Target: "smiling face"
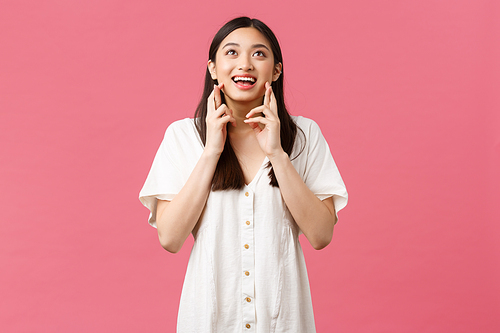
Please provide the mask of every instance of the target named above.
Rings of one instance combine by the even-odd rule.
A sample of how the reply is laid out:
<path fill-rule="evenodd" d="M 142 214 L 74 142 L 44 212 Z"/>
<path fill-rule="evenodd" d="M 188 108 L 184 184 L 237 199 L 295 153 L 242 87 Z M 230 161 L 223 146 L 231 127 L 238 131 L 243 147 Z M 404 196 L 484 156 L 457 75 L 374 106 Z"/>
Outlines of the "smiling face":
<path fill-rule="evenodd" d="M 223 91 L 229 108 L 231 104 L 247 105 L 251 108 L 262 104 L 262 99 L 265 93 L 265 83 L 274 81 L 279 78 L 281 71 L 281 64 L 275 64 L 273 55 L 269 41 L 255 28 L 240 28 L 233 31 L 222 41 L 216 54 L 215 61 L 208 61 L 208 67 L 213 80 L 217 79 L 219 84 L 224 83 Z"/>

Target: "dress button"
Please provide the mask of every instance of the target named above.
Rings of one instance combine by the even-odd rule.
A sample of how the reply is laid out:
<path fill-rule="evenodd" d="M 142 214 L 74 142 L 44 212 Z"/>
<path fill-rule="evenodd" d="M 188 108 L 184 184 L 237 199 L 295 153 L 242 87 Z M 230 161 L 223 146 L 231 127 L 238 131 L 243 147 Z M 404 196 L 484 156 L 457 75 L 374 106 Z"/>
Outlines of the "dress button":
<path fill-rule="evenodd" d="M 250 274 L 249 271 L 245 271 L 244 275 L 245 274 L 247 276 L 251 275 Z"/>
<path fill-rule="evenodd" d="M 245 196 L 249 197 L 247 196 L 249 196 L 249 192 L 245 192 Z"/>
<path fill-rule="evenodd" d="M 247 244 L 244 245 L 245 249 L 249 249 L 249 245 Z"/>
<path fill-rule="evenodd" d="M 250 221 L 246 221 L 246 224 L 249 225 L 250 225 Z"/>
<path fill-rule="evenodd" d="M 248 296 L 245 300 L 248 302 L 251 302 L 251 298 L 249 297 Z"/>
<path fill-rule="evenodd" d="M 247 324 L 245 325 L 247 329 L 250 329 L 251 327 L 251 325 L 249 324 Z"/>

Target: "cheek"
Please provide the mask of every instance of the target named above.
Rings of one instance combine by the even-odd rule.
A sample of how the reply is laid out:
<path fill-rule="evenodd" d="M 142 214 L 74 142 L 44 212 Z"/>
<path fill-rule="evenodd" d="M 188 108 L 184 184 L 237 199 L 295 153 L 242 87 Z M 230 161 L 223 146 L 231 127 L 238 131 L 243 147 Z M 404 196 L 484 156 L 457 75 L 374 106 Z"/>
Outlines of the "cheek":
<path fill-rule="evenodd" d="M 217 64 L 216 72 L 218 75 L 219 76 L 223 77 L 227 77 L 231 71 L 231 66 L 227 63 L 224 62 Z"/>
<path fill-rule="evenodd" d="M 270 80 L 272 79 L 274 71 L 274 65 L 272 62 L 271 64 L 267 64 L 263 67 L 262 72 L 263 73 L 265 73 L 265 77 L 266 77 Z"/>

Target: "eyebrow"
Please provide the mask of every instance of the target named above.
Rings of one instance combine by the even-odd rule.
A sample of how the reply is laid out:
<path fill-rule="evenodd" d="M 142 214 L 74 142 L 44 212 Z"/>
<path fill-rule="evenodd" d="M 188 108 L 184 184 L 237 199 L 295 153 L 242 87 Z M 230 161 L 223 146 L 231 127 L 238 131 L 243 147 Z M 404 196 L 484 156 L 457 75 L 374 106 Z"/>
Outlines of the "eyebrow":
<path fill-rule="evenodd" d="M 256 44 L 252 45 L 252 48 L 257 48 L 262 47 L 268 50 L 269 52 L 269 48 L 265 45 L 263 44 Z M 229 42 L 225 44 L 222 48 L 224 48 L 228 46 L 236 46 L 240 47 L 240 45 L 236 43 L 233 42 Z"/>

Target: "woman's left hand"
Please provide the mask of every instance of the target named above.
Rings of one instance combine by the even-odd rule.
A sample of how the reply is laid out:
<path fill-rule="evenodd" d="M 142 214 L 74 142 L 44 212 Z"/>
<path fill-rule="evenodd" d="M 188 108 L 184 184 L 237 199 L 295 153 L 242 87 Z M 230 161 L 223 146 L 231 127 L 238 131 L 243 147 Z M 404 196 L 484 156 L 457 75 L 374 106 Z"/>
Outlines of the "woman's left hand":
<path fill-rule="evenodd" d="M 249 119 L 244 120 L 254 131 L 260 146 L 269 159 L 283 152 L 280 137 L 280 123 L 275 96 L 269 83 L 267 81 L 265 85 L 266 90 L 263 105 L 253 109 L 245 116 Z M 252 118 L 254 115 L 259 113 L 263 115 L 257 116 Z"/>

